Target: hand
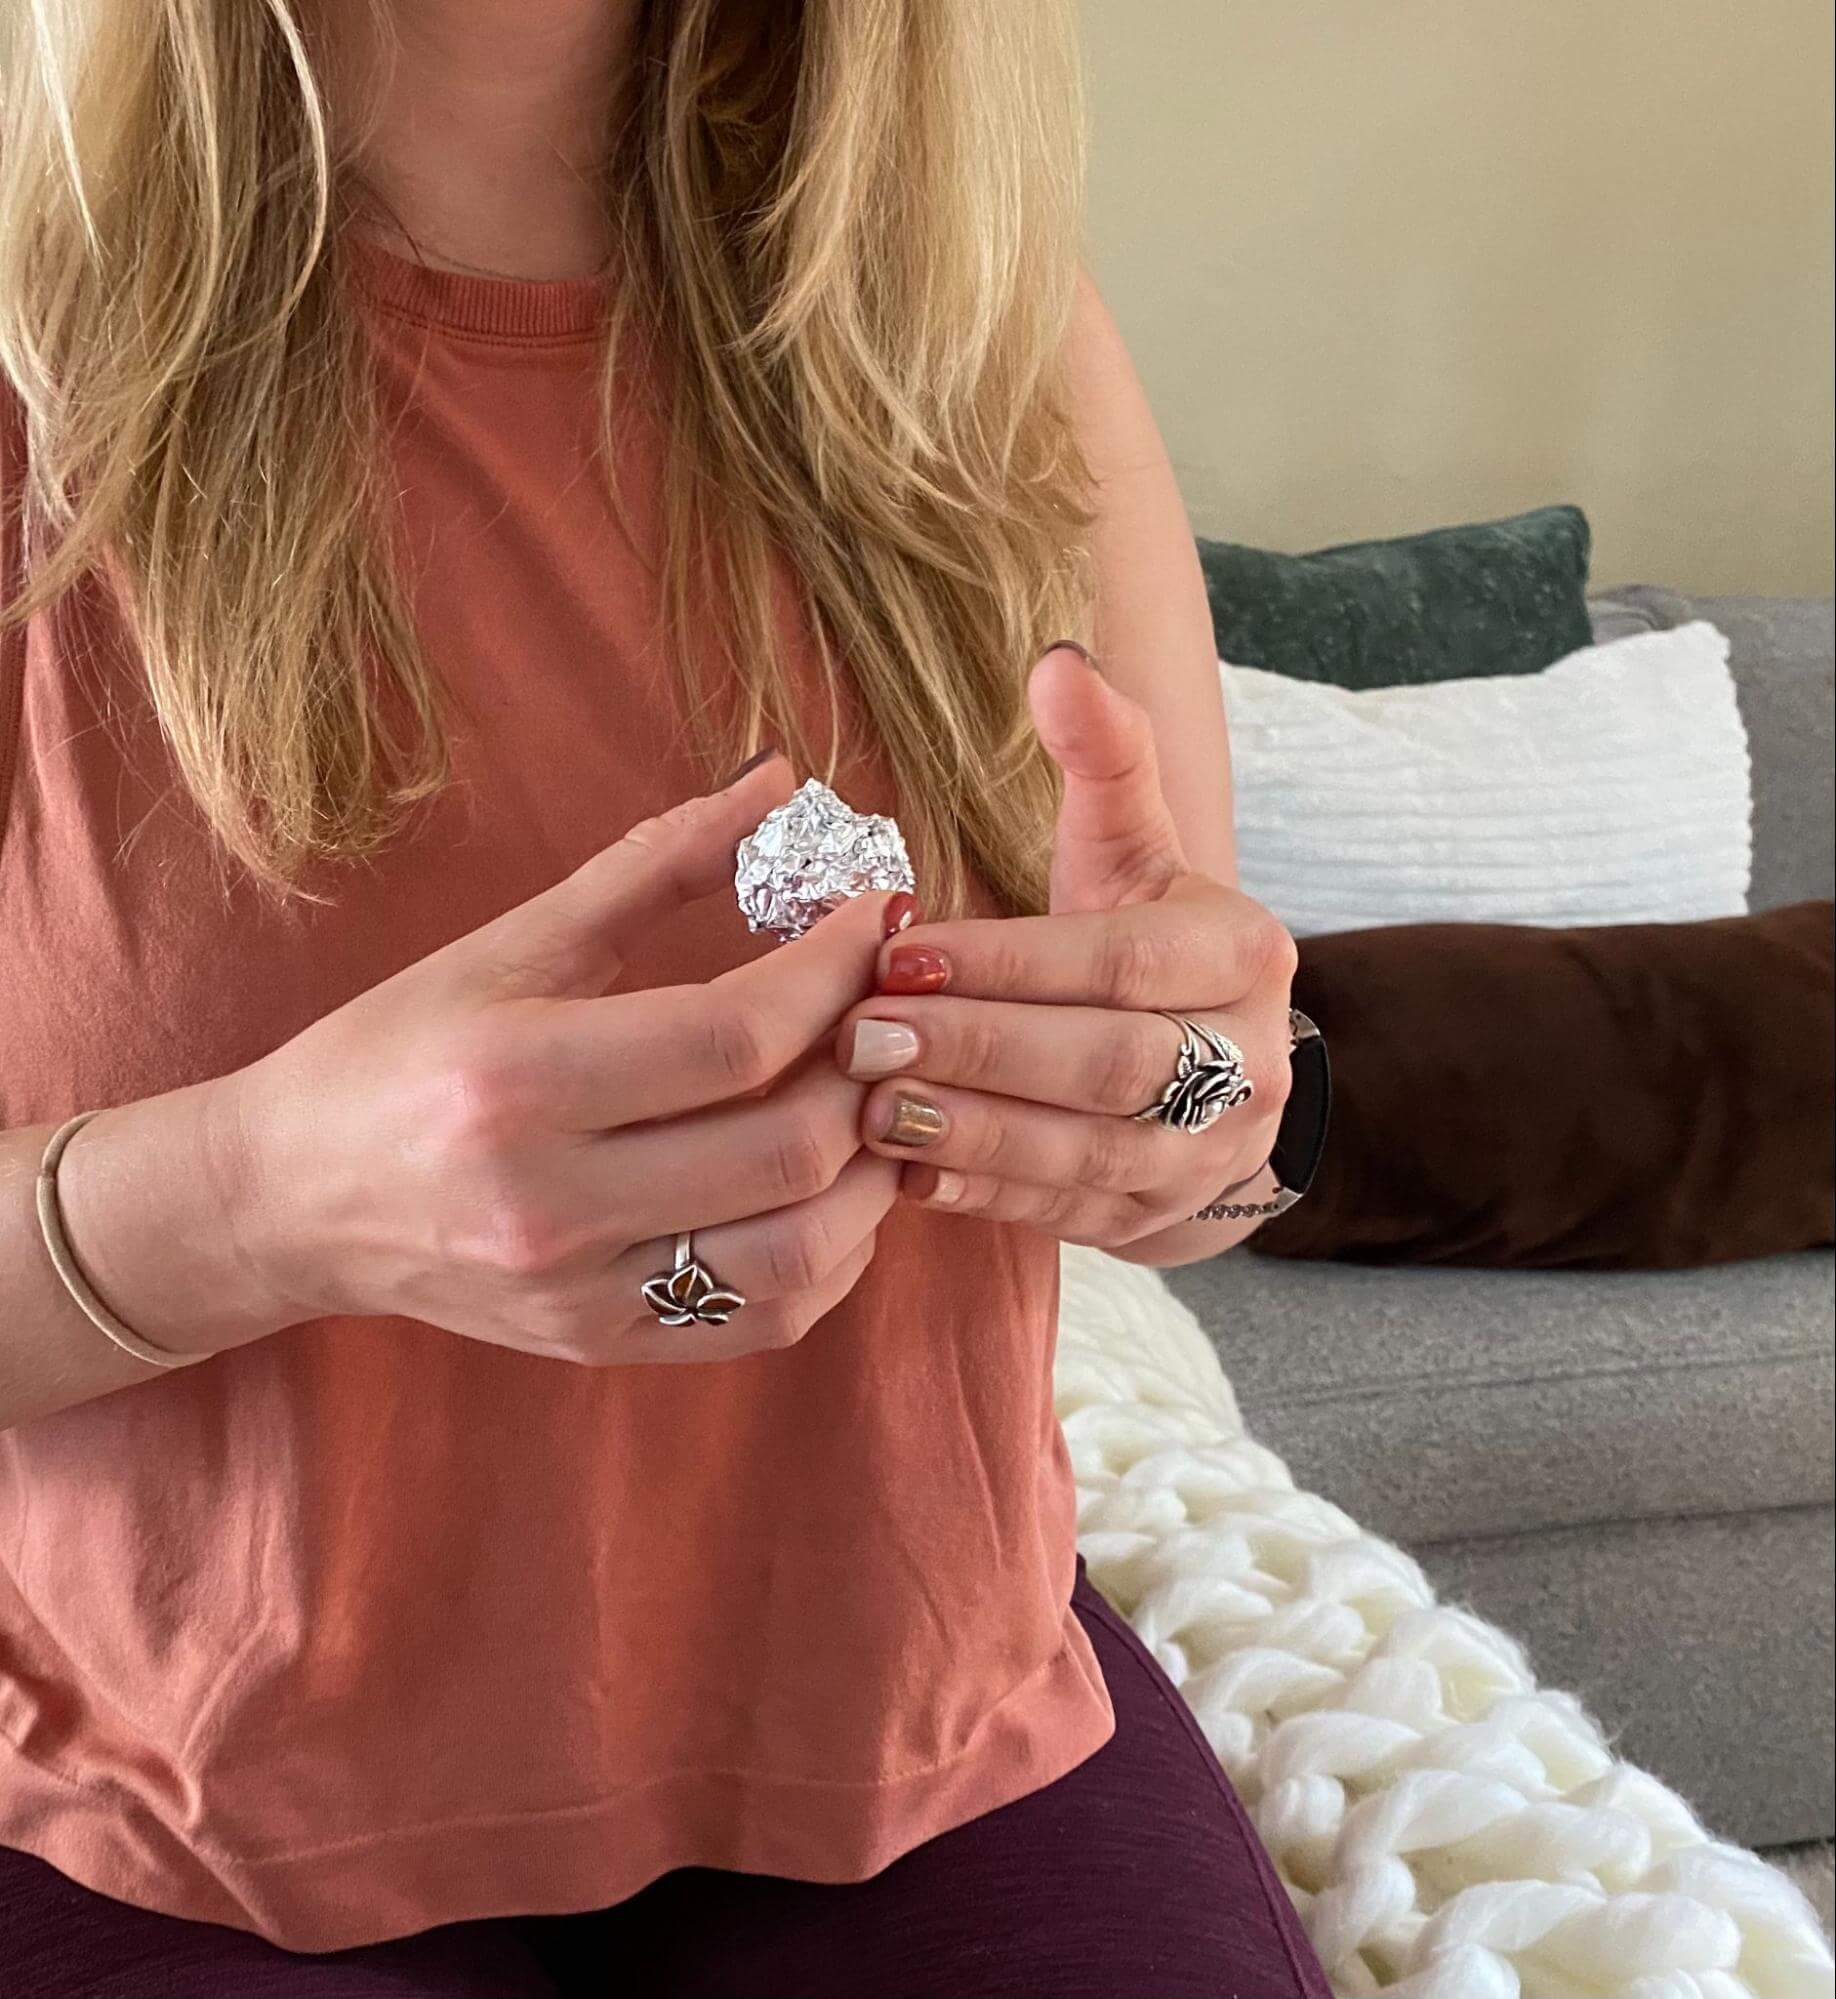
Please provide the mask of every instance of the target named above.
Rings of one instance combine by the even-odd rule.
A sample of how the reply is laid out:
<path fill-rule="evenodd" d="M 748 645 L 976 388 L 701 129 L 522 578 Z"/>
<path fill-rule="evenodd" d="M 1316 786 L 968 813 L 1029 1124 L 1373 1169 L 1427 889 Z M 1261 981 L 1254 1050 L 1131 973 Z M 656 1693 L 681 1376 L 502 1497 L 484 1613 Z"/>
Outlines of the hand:
<path fill-rule="evenodd" d="M 836 1040 L 840 1068 L 872 1086 L 863 1109 L 863 1137 L 877 1155 L 905 1161 L 904 1193 L 925 1206 L 1030 1224 L 1065 1240 L 1117 1249 L 1187 1221 L 1226 1188 L 1254 1177 L 1269 1156 L 1289 1087 L 1288 1000 L 1297 955 L 1289 934 L 1261 904 L 1189 868 L 1161 790 L 1148 718 L 1076 652 L 1062 647 L 1035 667 L 1028 691 L 1040 737 L 1065 773 L 1047 916 L 918 925 L 882 948 L 879 995 L 852 1010 Z M 1196 1135 L 1133 1119 L 1172 1079 L 1181 1037 L 1163 1007 L 1215 1028 L 1240 1046 L 1254 1095 Z"/>
<path fill-rule="evenodd" d="M 590 1364 L 712 1360 L 793 1343 L 858 1280 L 897 1188 L 897 1170 L 860 1148 L 861 1087 L 836 1073 L 825 1052 L 841 1014 L 868 989 L 890 898 L 862 897 L 795 942 L 702 984 L 607 996 L 626 939 L 639 937 L 683 903 L 730 885 L 735 843 L 789 793 L 785 764 L 779 759 L 641 826 L 544 893 L 400 972 L 231 1079 L 239 1175 L 253 1190 L 255 1256 L 291 1321 L 330 1314 L 407 1315 L 484 1342 Z M 644 1279 L 671 1268 L 675 1232 L 693 1228 L 697 1258 L 749 1301 L 723 1326 L 663 1327 L 640 1297 Z"/>

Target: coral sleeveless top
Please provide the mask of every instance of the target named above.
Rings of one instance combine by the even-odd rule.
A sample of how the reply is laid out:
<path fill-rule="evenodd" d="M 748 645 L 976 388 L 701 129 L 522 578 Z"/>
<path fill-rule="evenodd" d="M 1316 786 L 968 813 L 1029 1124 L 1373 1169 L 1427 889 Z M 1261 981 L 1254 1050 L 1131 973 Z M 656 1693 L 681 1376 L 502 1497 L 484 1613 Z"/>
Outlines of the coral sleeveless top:
<path fill-rule="evenodd" d="M 1096 1661 L 1069 1606 L 1075 1559 L 1074 1483 L 1052 1404 L 1056 1245 L 1022 1229 L 897 1207 L 856 1290 L 795 1348 L 711 1366 L 590 1369 L 495 1349 L 404 1318 L 324 1319 L 0 1434 L 0 1839 L 127 1903 L 254 1930 L 291 1950 L 329 1951 L 464 1918 L 605 1907 L 689 1863 L 839 1883 L 874 1873 L 915 1844 L 1057 1779 L 1109 1739 L 1114 1718 Z M 375 865 L 336 873 L 331 906 L 272 909 L 242 883 L 223 893 L 208 837 L 181 790 L 106 595 L 87 588 L 10 639 L 0 657 L 0 1128 L 52 1121 L 238 1068 L 401 967 L 548 885 L 638 821 L 703 786 L 664 655 L 652 561 L 657 425 L 633 425 L 615 507 L 596 459 L 601 280 L 501 280 L 432 270 L 360 243 L 361 300 L 400 421 L 391 430 L 418 619 L 454 712 L 455 782 Z M 664 924 L 622 984 L 704 978 L 761 949 L 723 896 Z M 884 772 L 857 761 L 838 780 L 855 804 L 886 810 Z M 21 444 L 12 400 L 0 480 L 17 481 Z"/>

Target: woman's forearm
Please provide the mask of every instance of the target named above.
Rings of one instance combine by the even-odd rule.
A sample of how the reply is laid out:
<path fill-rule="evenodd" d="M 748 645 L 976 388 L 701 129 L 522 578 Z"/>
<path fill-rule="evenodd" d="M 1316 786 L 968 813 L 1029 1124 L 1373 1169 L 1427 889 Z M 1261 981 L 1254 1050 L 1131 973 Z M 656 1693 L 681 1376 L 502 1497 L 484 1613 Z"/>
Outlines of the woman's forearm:
<path fill-rule="evenodd" d="M 59 1204 L 69 1251 L 96 1294 L 140 1339 L 177 1353 L 217 1352 L 275 1331 L 292 1315 L 267 1292 L 245 1248 L 234 1132 L 225 1128 L 231 1098 L 221 1085 L 207 1082 L 105 1111 L 74 1133 L 57 1172 Z M 0 1429 L 130 1386 L 163 1378 L 167 1371 L 129 1353 L 108 1338 L 79 1307 L 56 1270 L 37 1219 L 36 1182 L 51 1124 L 0 1133 Z"/>

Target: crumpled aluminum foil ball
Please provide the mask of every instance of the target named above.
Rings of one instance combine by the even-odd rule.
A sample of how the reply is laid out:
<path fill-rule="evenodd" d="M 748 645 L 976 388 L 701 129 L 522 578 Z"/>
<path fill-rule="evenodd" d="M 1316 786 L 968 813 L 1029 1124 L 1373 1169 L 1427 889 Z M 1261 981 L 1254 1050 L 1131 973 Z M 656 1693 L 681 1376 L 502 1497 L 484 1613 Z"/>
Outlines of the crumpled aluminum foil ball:
<path fill-rule="evenodd" d="M 770 933 L 782 941 L 792 941 L 845 902 L 867 892 L 913 890 L 914 875 L 900 830 L 890 817 L 856 813 L 828 786 L 812 777 L 785 804 L 773 810 L 737 848 L 735 883 L 738 903 L 752 933 Z"/>

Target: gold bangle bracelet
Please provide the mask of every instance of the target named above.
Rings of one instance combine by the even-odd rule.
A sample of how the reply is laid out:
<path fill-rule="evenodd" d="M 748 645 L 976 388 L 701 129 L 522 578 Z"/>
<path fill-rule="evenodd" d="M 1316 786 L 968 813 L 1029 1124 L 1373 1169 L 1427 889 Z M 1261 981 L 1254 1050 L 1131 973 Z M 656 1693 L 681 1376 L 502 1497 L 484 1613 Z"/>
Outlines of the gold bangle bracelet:
<path fill-rule="evenodd" d="M 58 1166 L 70 1138 L 99 1111 L 90 1109 L 69 1119 L 52 1134 L 41 1160 L 36 1185 L 37 1214 L 50 1259 L 70 1296 L 92 1323 L 118 1347 L 143 1362 L 164 1369 L 185 1367 L 210 1357 L 207 1353 L 185 1354 L 159 1348 L 139 1337 L 108 1309 L 82 1273 L 69 1246 L 63 1225 L 56 1180 Z"/>

